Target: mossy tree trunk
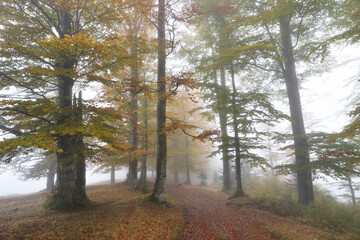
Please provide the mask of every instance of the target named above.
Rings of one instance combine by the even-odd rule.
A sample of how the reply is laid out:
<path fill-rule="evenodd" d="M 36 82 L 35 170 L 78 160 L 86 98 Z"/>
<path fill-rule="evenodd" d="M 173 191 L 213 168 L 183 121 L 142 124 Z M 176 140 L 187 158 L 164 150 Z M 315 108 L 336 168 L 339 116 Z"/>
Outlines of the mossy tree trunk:
<path fill-rule="evenodd" d="M 74 135 L 60 133 L 57 137 L 57 147 L 63 151 L 56 153 L 57 159 L 57 185 L 54 192 L 47 205 L 50 209 L 68 210 L 83 206 L 87 203 L 86 195 L 80 195 L 81 190 L 77 189 L 78 185 L 76 184 L 74 155 L 76 146 L 74 145 L 75 137 Z M 57 76 L 58 82 L 58 104 L 60 111 L 56 124 L 62 128 L 72 127 L 74 124 L 72 100 L 72 89 L 74 84 L 74 80 L 69 73 L 73 72 L 75 65 L 75 60 L 64 54 L 60 54 L 56 60 L 55 67 L 56 72 L 61 73 Z M 71 35 L 72 27 L 72 16 L 68 13 L 62 10 L 59 14 L 60 19 L 59 23 L 60 27 L 59 38 L 63 39 L 67 35 Z"/>

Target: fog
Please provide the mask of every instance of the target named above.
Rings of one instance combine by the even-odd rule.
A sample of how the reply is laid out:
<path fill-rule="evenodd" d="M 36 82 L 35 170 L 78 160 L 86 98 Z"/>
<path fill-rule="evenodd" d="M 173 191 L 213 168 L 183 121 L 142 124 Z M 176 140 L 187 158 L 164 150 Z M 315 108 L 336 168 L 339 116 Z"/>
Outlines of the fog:
<path fill-rule="evenodd" d="M 349 99 L 354 90 L 354 81 L 350 81 L 358 76 L 358 71 L 356 67 L 359 61 L 358 57 L 354 57 L 354 53 L 358 52 L 358 47 L 349 46 L 335 51 L 333 57 L 337 62 L 329 71 L 320 75 L 316 75 L 304 81 L 301 86 L 301 96 L 307 132 L 315 131 L 336 132 L 340 131 L 350 120 L 347 114 L 351 109 L 347 106 Z M 45 189 L 46 185 L 46 178 L 34 180 L 21 181 L 14 171 L 5 171 L 0 174 L 0 196 L 34 193 Z M 338 196 L 348 190 L 340 190 L 335 186 L 336 180 L 326 177 L 325 180 L 315 180 L 315 184 L 328 191 L 334 196 Z M 87 185 L 102 183 L 109 183 L 110 179 L 110 173 L 94 173 L 90 168 L 86 174 Z M 209 174 L 215 169 L 221 170 L 222 163 L 220 159 L 220 154 L 210 161 L 209 170 Z M 85 91 L 84 99 L 90 99 L 96 95 L 96 84 L 93 88 Z M 116 181 L 122 181 L 126 178 L 127 168 L 116 172 Z M 276 130 L 284 132 L 289 129 L 290 123 L 276 126 Z M 287 103 L 277 107 L 285 112 L 289 112 Z M 173 177 L 170 173 L 168 179 L 170 183 Z M 197 182 L 196 175 L 194 175 L 194 182 Z M 212 182 L 210 174 L 208 182 Z M 340 196 L 339 200 L 344 200 Z M 354 59 L 353 61 L 348 59 Z"/>
<path fill-rule="evenodd" d="M 36 192 L 44 190 L 46 187 L 46 178 L 42 178 L 38 180 L 31 180 L 23 181 L 19 180 L 19 176 L 9 171 L 0 174 L 0 196 L 16 195 L 21 194 L 27 194 Z M 110 173 L 95 173 L 91 169 L 87 171 L 86 176 L 87 185 L 106 184 L 110 183 Z M 116 181 L 125 181 L 127 169 L 122 169 L 115 172 Z"/>

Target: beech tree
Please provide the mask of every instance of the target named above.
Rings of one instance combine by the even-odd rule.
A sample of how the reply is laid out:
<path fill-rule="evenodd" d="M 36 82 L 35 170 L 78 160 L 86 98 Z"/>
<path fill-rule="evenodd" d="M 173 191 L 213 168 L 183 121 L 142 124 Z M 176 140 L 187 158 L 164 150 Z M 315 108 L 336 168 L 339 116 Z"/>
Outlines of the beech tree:
<path fill-rule="evenodd" d="M 195 26 L 198 33 L 206 43 L 205 45 L 202 44 L 198 52 L 201 57 L 190 54 L 192 61 L 196 61 L 200 66 L 198 70 L 205 72 L 210 70 L 199 64 L 204 64 L 205 59 L 213 58 L 211 63 L 207 65 L 212 65 L 209 78 L 212 78 L 214 89 L 215 100 L 218 106 L 217 111 L 220 124 L 221 134 L 221 144 L 223 167 L 223 190 L 228 192 L 231 188 L 230 173 L 230 161 L 228 145 L 229 140 L 228 135 L 228 127 L 227 123 L 228 119 L 225 109 L 226 101 L 226 91 L 223 90 L 226 88 L 226 63 L 222 57 L 226 50 L 229 34 L 226 27 L 227 20 L 226 18 L 227 12 L 226 8 L 230 2 L 229 0 L 219 4 L 211 0 L 210 1 L 190 2 L 190 8 L 194 14 L 190 19 L 190 23 Z M 207 51 L 211 50 L 211 56 Z M 204 58 L 200 60 L 202 56 Z"/>
<path fill-rule="evenodd" d="M 126 55 L 119 49 L 117 57 L 109 52 L 111 31 L 105 36 L 103 30 L 109 26 L 112 21 L 120 21 L 115 13 L 126 7 L 127 3 L 89 1 L 89 2 L 43 1 L 39 0 L 23 1 L 8 0 L 0 2 L 0 10 L 2 19 L 1 36 L 1 48 L 0 52 L 2 59 L 0 69 L 2 83 L 1 87 L 10 89 L 19 98 L 26 98 L 21 100 L 13 100 L 10 93 L 1 100 L 2 114 L 9 124 L 2 126 L 2 130 L 12 133 L 14 137 L 1 142 L 2 147 L 0 152 L 5 160 L 9 160 L 18 153 L 24 154 L 33 148 L 39 148 L 55 152 L 57 157 L 57 168 L 58 184 L 53 195 L 49 201 L 48 206 L 57 209 L 70 209 L 89 204 L 84 190 L 84 177 L 76 176 L 75 172 L 84 174 L 82 138 L 82 133 L 86 132 L 103 140 L 113 141 L 104 130 L 92 124 L 99 121 L 99 115 L 95 114 L 87 127 L 82 126 L 81 120 L 74 120 L 79 118 L 78 109 L 79 104 L 73 98 L 73 91 L 74 85 L 91 81 L 98 81 L 104 83 L 105 79 L 99 73 L 106 68 L 107 64 L 113 64 L 117 58 Z"/>
<path fill-rule="evenodd" d="M 274 51 L 274 61 L 277 65 L 277 76 L 281 77 L 285 82 L 287 97 L 288 97 L 293 135 L 293 139 L 295 143 L 295 156 L 298 191 L 298 200 L 299 204 L 306 205 L 313 202 L 314 198 L 308 142 L 305 129 L 300 96 L 298 77 L 299 73 L 296 69 L 296 62 L 311 63 L 309 62 L 318 63 L 321 56 L 325 57 L 326 51 L 322 51 L 323 49 L 321 44 L 325 38 L 320 34 L 316 35 L 319 25 L 326 26 L 328 19 L 328 13 L 331 12 L 336 1 L 307 1 L 285 0 L 280 0 L 276 1 L 259 1 L 252 7 L 257 14 L 253 19 L 258 25 L 262 27 L 267 36 L 270 43 L 279 48 Z M 266 66 L 260 64 L 256 66 L 266 70 L 270 69 Z M 321 68 L 322 64 L 317 64 L 316 67 Z M 320 58 L 316 58 L 310 58 L 310 56 L 316 56 Z M 315 13 L 317 18 L 312 18 Z M 315 52 L 319 54 L 312 54 Z"/>
<path fill-rule="evenodd" d="M 196 173 L 201 171 L 205 171 L 207 166 L 208 160 L 207 156 L 210 152 L 209 142 L 202 142 L 195 139 L 199 128 L 207 129 L 209 123 L 205 117 L 201 116 L 201 112 L 196 110 L 205 104 L 199 102 L 195 102 L 189 98 L 188 93 L 184 91 L 180 91 L 177 95 L 171 98 L 168 105 L 168 117 L 173 121 L 178 121 L 176 125 L 176 129 L 173 129 L 174 133 L 169 133 L 168 149 L 169 165 L 169 169 L 174 175 L 175 183 L 179 183 L 179 174 L 183 174 L 185 177 L 184 184 L 192 184 L 191 177 L 192 173 Z"/>
<path fill-rule="evenodd" d="M 256 102 L 258 99 L 261 103 L 261 107 L 267 106 L 272 108 L 271 104 L 263 98 L 266 94 L 263 89 L 259 74 L 255 73 L 251 68 L 259 59 L 269 58 L 269 51 L 270 53 L 275 49 L 267 42 L 262 41 L 261 34 L 257 33 L 253 35 L 243 34 L 249 32 L 255 32 L 243 23 L 248 20 L 246 15 L 238 12 L 242 9 L 238 1 L 225 1 L 220 3 L 209 0 L 210 1 L 192 2 L 191 8 L 193 15 L 190 19 L 191 26 L 195 26 L 201 44 L 193 43 L 188 44 L 185 48 L 193 48 L 186 51 L 190 57 L 190 62 L 196 65 L 196 69 L 201 73 L 204 80 L 202 84 L 204 98 L 213 102 L 207 107 L 218 114 L 222 136 L 220 140 L 220 148 L 222 152 L 223 160 L 223 171 L 224 185 L 223 190 L 230 190 L 230 160 L 234 157 L 235 161 L 237 197 L 243 195 L 241 180 L 241 157 L 243 162 L 250 160 L 243 156 L 245 152 L 250 155 L 246 146 L 242 141 L 247 137 L 241 136 L 250 125 L 246 119 L 245 114 L 251 115 L 251 110 L 247 109 L 247 103 L 252 101 Z M 249 93 L 253 87 L 258 91 L 264 91 L 264 95 L 260 94 L 258 95 Z M 242 89 L 250 89 L 245 94 L 236 88 L 239 81 Z M 274 120 L 279 118 L 281 114 L 274 111 Z M 231 90 L 228 88 L 229 80 L 231 80 Z M 240 81 L 241 78 L 247 79 L 249 81 Z M 233 130 L 234 137 L 231 136 L 231 130 Z M 255 99 L 247 98 L 251 97 Z"/>
<path fill-rule="evenodd" d="M 130 67 L 130 97 L 129 104 L 130 106 L 129 111 L 130 143 L 132 146 L 130 150 L 132 157 L 129 162 L 128 187 L 133 190 L 137 187 L 138 183 L 137 184 L 138 179 L 137 175 L 138 161 L 139 136 L 138 129 L 139 129 L 138 112 L 139 103 L 138 100 L 141 93 L 142 93 L 145 79 L 141 79 L 141 71 L 151 71 L 143 66 L 143 61 L 149 54 L 153 53 L 151 47 L 150 39 L 151 35 L 150 31 L 154 29 L 146 19 L 151 11 L 152 9 L 152 1 L 143 1 L 140 6 L 135 6 L 128 10 L 124 16 L 124 24 L 123 28 L 127 35 L 130 46 L 129 52 L 132 57 L 129 63 Z M 148 60 L 153 60 L 153 58 L 147 57 Z"/>
<path fill-rule="evenodd" d="M 345 140 L 337 138 L 337 133 L 313 132 L 307 135 L 309 146 L 309 151 L 313 158 L 311 165 L 312 172 L 315 173 L 315 177 L 320 177 L 319 172 L 334 179 L 340 179 L 348 182 L 351 177 L 352 176 L 360 174 L 358 167 L 359 165 L 359 142 L 355 139 L 350 140 L 348 139 Z M 288 144 L 282 148 L 284 150 L 288 149 L 292 151 L 296 150 L 294 144 L 291 144 L 292 136 L 279 134 L 274 138 L 279 142 Z M 294 164 L 286 164 L 284 165 L 280 165 L 276 167 L 279 171 L 281 173 L 289 174 L 296 171 L 297 166 Z"/>
<path fill-rule="evenodd" d="M 7 164 L 5 169 L 13 172 L 17 175 L 20 180 L 25 181 L 31 179 L 36 179 L 46 178 L 46 190 L 50 191 L 54 190 L 55 185 L 56 163 L 56 158 L 55 154 L 50 152 L 35 151 L 25 156 L 27 157 L 21 156 L 17 156 L 12 159 L 11 163 Z"/>
<path fill-rule="evenodd" d="M 155 201 L 161 203 L 166 203 L 165 187 L 166 175 L 167 151 L 167 145 L 166 134 L 164 130 L 166 126 L 166 44 L 165 25 L 166 21 L 165 0 L 158 0 L 158 15 L 157 19 L 158 23 L 157 25 L 158 35 L 158 58 L 157 81 L 158 100 L 157 107 L 157 157 L 156 172 L 156 176 L 153 193 L 152 192 L 151 198 Z"/>

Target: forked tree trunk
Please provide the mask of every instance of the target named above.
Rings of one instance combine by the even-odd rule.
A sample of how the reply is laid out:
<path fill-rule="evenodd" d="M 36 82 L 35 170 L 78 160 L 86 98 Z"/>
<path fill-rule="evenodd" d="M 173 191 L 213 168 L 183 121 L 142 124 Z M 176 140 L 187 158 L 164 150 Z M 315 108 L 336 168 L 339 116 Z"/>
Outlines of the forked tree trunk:
<path fill-rule="evenodd" d="M 223 191 L 227 191 L 231 189 L 230 180 L 230 166 L 229 161 L 228 146 L 226 145 L 227 139 L 227 117 L 225 113 L 224 114 L 224 109 L 221 98 L 222 95 L 221 92 L 222 91 L 218 83 L 217 73 L 215 69 L 213 75 L 215 87 L 215 92 L 217 101 L 219 116 L 221 133 L 222 145 L 223 145 L 221 149 L 222 154 L 223 166 L 223 185 L 222 189 Z M 225 73 L 223 73 L 221 77 L 225 79 Z"/>
<path fill-rule="evenodd" d="M 58 134 L 57 139 L 57 145 L 63 152 L 56 152 L 57 160 L 57 185 L 54 194 L 49 200 L 47 206 L 52 209 L 59 209 L 63 210 L 68 209 L 74 209 L 83 205 L 88 200 L 83 198 L 84 196 L 77 194 L 79 193 L 76 188 L 75 177 L 75 168 L 74 155 L 75 151 L 74 140 L 74 136 L 67 134 Z M 57 121 L 57 125 L 63 128 L 73 125 L 72 92 L 74 81 L 72 78 L 66 75 L 57 75 L 58 83 L 58 102 L 60 113 Z M 59 72 L 70 72 L 74 70 L 75 60 L 66 55 L 60 54 L 56 60 L 55 65 L 55 69 Z M 59 36 L 62 40 L 67 35 L 71 35 L 72 24 L 71 26 L 72 16 L 68 13 L 64 11 L 60 11 L 60 29 Z"/>
<path fill-rule="evenodd" d="M 304 205 L 310 204 L 314 199 L 312 177 L 309 153 L 309 148 L 305 131 L 298 82 L 296 72 L 293 48 L 291 37 L 291 28 L 290 26 L 291 16 L 283 16 L 279 18 L 280 25 L 280 29 L 282 44 L 282 49 L 283 57 L 286 59 L 285 64 L 284 78 L 285 78 L 287 93 L 289 101 L 290 113 L 292 120 L 292 128 L 295 147 L 295 156 L 297 176 L 298 192 L 298 203 Z"/>
<path fill-rule="evenodd" d="M 166 135 L 163 131 L 166 125 L 166 82 L 165 78 L 166 62 L 166 58 L 165 23 L 165 0 L 159 0 L 158 4 L 158 66 L 157 87 L 158 91 L 157 116 L 157 157 L 156 172 L 156 176 L 153 193 L 152 194 L 151 199 L 156 202 L 161 203 L 166 203 L 166 194 L 165 187 L 166 175 L 167 153 L 167 142 Z"/>
<path fill-rule="evenodd" d="M 235 153 L 235 158 L 236 178 L 236 191 L 234 195 L 234 197 L 244 196 L 244 192 L 242 187 L 241 168 L 240 149 L 239 128 L 239 124 L 237 119 L 239 114 L 236 105 L 236 99 L 237 91 L 235 81 L 235 76 L 234 71 L 235 70 L 231 69 L 232 87 L 233 94 L 232 98 L 233 122 L 234 133 Z"/>
<path fill-rule="evenodd" d="M 228 140 L 227 119 L 227 115 L 225 111 L 226 107 L 224 103 L 224 99 L 226 95 L 225 91 L 226 87 L 225 68 L 221 68 L 220 70 L 221 84 L 221 88 L 220 88 L 218 101 L 220 102 L 219 117 L 221 129 L 222 146 L 223 162 L 223 191 L 230 191 L 231 189 L 230 167 L 229 148 Z"/>

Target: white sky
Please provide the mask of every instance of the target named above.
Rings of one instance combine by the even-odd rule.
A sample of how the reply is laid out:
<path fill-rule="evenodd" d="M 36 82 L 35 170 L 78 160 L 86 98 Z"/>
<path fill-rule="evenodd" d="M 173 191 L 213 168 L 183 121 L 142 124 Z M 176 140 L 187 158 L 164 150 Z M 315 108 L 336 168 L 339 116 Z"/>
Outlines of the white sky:
<path fill-rule="evenodd" d="M 350 80 L 355 78 L 358 74 L 359 61 L 349 62 L 346 64 L 341 64 L 351 59 L 357 58 L 360 56 L 358 48 L 349 46 L 349 47 L 337 50 L 335 54 L 338 63 L 338 67 L 333 67 L 330 72 L 327 72 L 319 76 L 314 77 L 303 83 L 301 92 L 302 102 L 304 112 L 309 114 L 315 119 L 305 119 L 307 125 L 313 121 L 317 123 L 311 130 L 333 132 L 340 131 L 350 120 L 347 114 L 351 109 L 347 100 L 350 95 L 353 94 L 355 82 Z"/>

